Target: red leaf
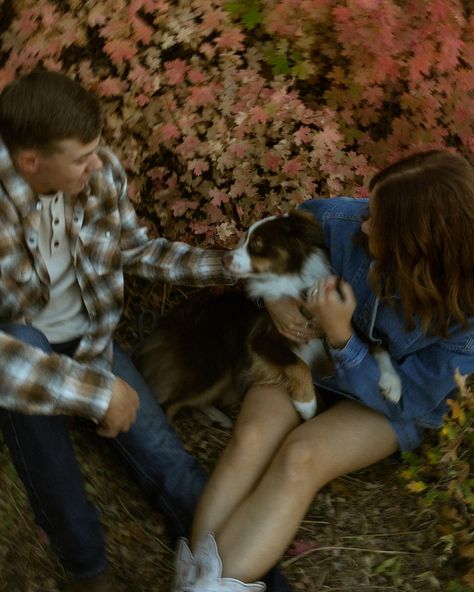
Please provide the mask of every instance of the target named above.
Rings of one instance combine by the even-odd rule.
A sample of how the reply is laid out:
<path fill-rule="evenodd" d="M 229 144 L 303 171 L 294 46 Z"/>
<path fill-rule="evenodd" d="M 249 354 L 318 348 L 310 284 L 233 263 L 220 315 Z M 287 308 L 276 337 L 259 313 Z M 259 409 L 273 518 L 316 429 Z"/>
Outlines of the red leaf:
<path fill-rule="evenodd" d="M 186 211 L 191 210 L 196 210 L 199 205 L 199 201 L 183 200 L 178 200 L 171 204 L 171 209 L 174 216 L 177 217 L 182 216 Z"/>
<path fill-rule="evenodd" d="M 186 72 L 188 69 L 187 63 L 180 59 L 176 59 L 165 64 L 165 75 L 167 80 L 170 85 L 179 85 L 183 83 Z"/>
<path fill-rule="evenodd" d="M 164 140 L 174 139 L 179 137 L 180 135 L 180 130 L 175 125 L 171 124 L 164 124 L 160 127 L 159 131 L 160 137 Z"/>
<path fill-rule="evenodd" d="M 229 196 L 227 195 L 225 191 L 214 189 L 213 189 L 209 191 L 209 197 L 211 197 L 212 198 L 210 203 L 215 206 L 217 207 L 224 203 L 228 203 L 229 201 Z"/>
<path fill-rule="evenodd" d="M 214 90 L 211 87 L 207 86 L 205 87 L 192 87 L 190 90 L 190 95 L 188 100 L 188 104 L 192 106 L 198 107 L 206 105 L 214 102 L 216 97 Z"/>
<path fill-rule="evenodd" d="M 244 49 L 243 40 L 244 42 L 244 35 L 239 29 L 233 28 L 225 31 L 218 37 L 217 37 L 215 41 L 218 46 L 225 49 L 241 50 Z"/>
<path fill-rule="evenodd" d="M 264 163 L 266 168 L 272 171 L 278 170 L 277 169 L 281 161 L 281 157 L 275 153 L 269 152 L 265 155 Z"/>
<path fill-rule="evenodd" d="M 289 175 L 292 176 L 296 175 L 300 170 L 301 169 L 301 165 L 297 158 L 295 158 L 290 160 L 285 163 L 282 170 Z"/>
<path fill-rule="evenodd" d="M 188 170 L 191 170 L 196 176 L 200 176 L 205 171 L 209 170 L 209 164 L 207 161 L 200 159 L 196 159 L 191 161 L 188 163 Z"/>
<path fill-rule="evenodd" d="M 319 546 L 315 543 L 310 541 L 302 540 L 295 540 L 287 552 L 289 556 L 294 556 L 294 557 L 306 554 L 311 551 L 317 548 Z"/>
<path fill-rule="evenodd" d="M 264 123 L 269 119 L 268 115 L 262 108 L 257 106 L 257 107 L 250 109 L 250 121 L 253 123 Z"/>
<path fill-rule="evenodd" d="M 136 49 L 134 45 L 127 40 L 122 40 L 118 39 L 107 42 L 104 46 L 104 50 L 111 58 L 115 63 L 120 63 L 130 61 L 136 54 Z"/>
<path fill-rule="evenodd" d="M 104 97 L 120 95 L 125 91 L 126 87 L 123 81 L 118 78 L 114 77 L 109 77 L 100 81 L 97 86 L 99 94 Z"/>

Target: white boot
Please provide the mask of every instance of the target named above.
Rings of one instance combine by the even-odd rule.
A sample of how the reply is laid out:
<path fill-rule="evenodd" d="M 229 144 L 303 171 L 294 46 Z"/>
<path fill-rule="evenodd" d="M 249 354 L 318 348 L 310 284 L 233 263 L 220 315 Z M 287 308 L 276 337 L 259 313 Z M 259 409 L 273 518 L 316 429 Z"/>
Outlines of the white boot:
<path fill-rule="evenodd" d="M 193 584 L 197 574 L 197 566 L 195 560 L 185 538 L 180 538 L 178 542 L 176 553 L 176 568 L 175 575 L 171 591 L 174 592 L 183 592 L 188 589 L 189 586 Z"/>
<path fill-rule="evenodd" d="M 184 587 L 183 592 L 264 592 L 266 588 L 264 582 L 244 583 L 234 578 L 222 578 L 222 563 L 218 553 L 217 545 L 213 534 L 209 532 L 200 539 L 195 550 L 194 559 L 197 570 L 197 576 L 193 584 L 187 587 Z"/>

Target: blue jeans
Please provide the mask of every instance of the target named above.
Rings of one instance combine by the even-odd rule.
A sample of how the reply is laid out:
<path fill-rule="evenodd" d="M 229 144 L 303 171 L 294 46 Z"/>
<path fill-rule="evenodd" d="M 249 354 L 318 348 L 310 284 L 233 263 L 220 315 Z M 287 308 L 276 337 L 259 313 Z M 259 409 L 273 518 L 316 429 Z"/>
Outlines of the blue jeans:
<path fill-rule="evenodd" d="M 37 521 L 47 534 L 66 571 L 77 580 L 98 575 L 107 563 L 104 538 L 98 510 L 87 500 L 83 477 L 75 457 L 66 416 L 34 416 L 0 409 L 0 426 L 17 472 L 23 482 Z M 163 513 L 170 537 L 174 543 L 177 537 L 188 533 L 194 509 L 206 481 L 206 474 L 194 458 L 185 451 L 180 440 L 166 419 L 161 408 L 127 354 L 115 343 L 112 372 L 123 379 L 138 392 L 140 404 L 136 422 L 128 433 L 121 434 L 111 442 L 124 459 L 147 496 Z M 4 324 L 0 329 L 22 341 L 48 352 L 55 351 L 72 356 L 78 342 L 52 346 L 40 331 L 24 325 Z"/>

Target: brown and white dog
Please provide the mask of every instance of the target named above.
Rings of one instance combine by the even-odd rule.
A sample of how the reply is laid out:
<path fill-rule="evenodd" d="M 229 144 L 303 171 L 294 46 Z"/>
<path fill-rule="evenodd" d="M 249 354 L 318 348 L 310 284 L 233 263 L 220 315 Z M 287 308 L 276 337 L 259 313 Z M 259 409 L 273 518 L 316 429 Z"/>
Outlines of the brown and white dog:
<path fill-rule="evenodd" d="M 310 368 L 314 366 L 319 374 L 327 373 L 332 366 L 321 339 L 316 338 L 304 345 L 299 345 L 282 336 L 275 328 L 268 313 L 254 303 L 259 299 L 269 301 L 291 296 L 303 300 L 316 281 L 332 274 L 323 239 L 322 230 L 312 215 L 297 212 L 288 215 L 269 217 L 252 225 L 236 248 L 225 255 L 223 263 L 234 276 L 245 280 L 245 291 L 233 290 L 216 293 L 202 293 L 177 307 L 159 320 L 151 335 L 135 354 L 135 362 L 160 402 L 166 406 L 169 420 L 184 406 L 207 406 L 219 400 L 232 403 L 242 396 L 250 384 L 278 384 L 287 391 L 299 415 L 306 420 L 315 415 L 318 405 Z M 373 350 L 379 364 L 381 375 L 379 386 L 382 394 L 394 402 L 399 400 L 401 392 L 400 380 L 391 363 L 388 353 L 380 348 Z M 211 417 L 226 425 L 225 417 L 213 411 Z"/>

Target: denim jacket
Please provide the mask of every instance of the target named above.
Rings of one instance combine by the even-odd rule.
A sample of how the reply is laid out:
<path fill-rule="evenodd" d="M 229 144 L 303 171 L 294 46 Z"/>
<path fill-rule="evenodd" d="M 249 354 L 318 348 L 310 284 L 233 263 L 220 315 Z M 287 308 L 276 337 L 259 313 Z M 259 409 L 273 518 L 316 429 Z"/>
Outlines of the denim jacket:
<path fill-rule="evenodd" d="M 457 367 L 462 374 L 474 373 L 474 318 L 469 319 L 468 329 L 463 329 L 458 325 L 452 325 L 447 338 L 431 337 L 424 333 L 418 320 L 413 331 L 405 331 L 402 313 L 383 303 L 374 293 L 369 284 L 368 277 L 371 260 L 365 249 L 352 241 L 352 237 L 359 232 L 363 217 L 368 211 L 368 199 L 340 197 L 328 199 L 315 199 L 304 203 L 301 208 L 312 213 L 322 226 L 335 274 L 349 282 L 356 296 L 357 303 L 352 322 L 369 341 L 383 344 L 390 354 L 392 362 L 402 381 L 402 397 L 396 405 L 383 397 L 378 389 L 379 367 L 369 351 L 368 343 L 354 334 L 342 350 L 331 350 L 335 368 L 335 376 L 326 378 L 316 377 L 316 384 L 347 395 L 380 412 L 394 422 L 410 422 L 422 427 L 439 427 L 446 411 L 446 400 L 455 390 L 454 374 Z"/>

